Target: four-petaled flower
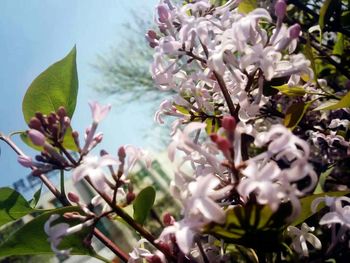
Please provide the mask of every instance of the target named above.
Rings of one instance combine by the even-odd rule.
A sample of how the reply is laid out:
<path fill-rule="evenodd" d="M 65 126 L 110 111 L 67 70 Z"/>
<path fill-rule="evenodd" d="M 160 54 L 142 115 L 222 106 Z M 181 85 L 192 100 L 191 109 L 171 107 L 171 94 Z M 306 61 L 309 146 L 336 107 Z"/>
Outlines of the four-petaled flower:
<path fill-rule="evenodd" d="M 119 163 L 116 157 L 109 155 L 105 155 L 101 157 L 93 156 L 85 156 L 79 166 L 73 170 L 73 181 L 75 182 L 79 181 L 88 176 L 96 188 L 102 191 L 105 191 L 107 185 L 105 179 L 104 167 L 109 166 L 118 165 Z"/>

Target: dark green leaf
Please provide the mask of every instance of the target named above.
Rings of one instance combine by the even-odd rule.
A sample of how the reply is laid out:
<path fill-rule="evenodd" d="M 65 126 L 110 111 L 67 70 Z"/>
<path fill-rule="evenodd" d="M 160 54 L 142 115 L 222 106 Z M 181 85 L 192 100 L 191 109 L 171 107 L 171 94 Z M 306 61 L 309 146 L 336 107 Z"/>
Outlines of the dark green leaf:
<path fill-rule="evenodd" d="M 28 202 L 25 200 L 23 196 L 14 190 L 10 188 L 4 187 L 6 188 L 0 188 L 0 226 L 1 226 L 12 221 L 20 218 L 34 211 L 30 206 Z"/>
<path fill-rule="evenodd" d="M 282 93 L 288 96 L 301 96 L 305 95 L 306 92 L 304 88 L 300 87 L 289 87 L 288 84 L 283 84 L 285 85 L 277 86 L 273 86 L 273 88 L 278 90 Z"/>
<path fill-rule="evenodd" d="M 76 50 L 75 46 L 66 57 L 52 65 L 38 76 L 32 83 L 25 94 L 22 105 L 22 109 L 25 121 L 28 123 L 37 111 L 46 114 L 55 111 L 61 106 L 65 106 L 68 116 L 72 117 L 75 109 L 78 89 L 78 78 L 76 64 Z"/>
<path fill-rule="evenodd" d="M 48 237 L 44 231 L 44 224 L 52 214 L 57 214 L 62 215 L 67 212 L 74 212 L 72 211 L 80 212 L 79 208 L 75 207 L 67 207 L 53 210 L 42 214 L 23 226 L 15 232 L 6 240 L 0 244 L 0 257 L 16 255 L 24 255 L 47 254 L 53 254 L 50 244 L 47 240 Z M 94 252 L 90 248 L 86 247 L 82 241 L 88 233 L 89 229 L 84 229 L 82 231 L 64 238 L 63 239 L 59 247 L 61 249 L 65 249 L 72 248 L 71 254 L 76 255 L 88 255 L 95 256 Z M 69 221 L 68 223 L 72 226 L 79 223 L 79 221 Z M 63 218 L 58 220 L 54 223 L 62 222 Z"/>
<path fill-rule="evenodd" d="M 243 0 L 239 3 L 238 8 L 238 10 L 240 13 L 247 14 L 257 8 L 257 1 L 255 0 Z"/>
<path fill-rule="evenodd" d="M 311 103 L 309 102 L 307 103 L 303 102 L 299 102 L 291 105 L 287 110 L 285 114 L 284 125 L 292 130 L 295 128 L 302 119 Z"/>
<path fill-rule="evenodd" d="M 144 223 L 154 203 L 156 194 L 155 189 L 151 186 L 147 186 L 149 187 L 144 188 L 137 196 L 133 203 L 133 207 L 134 211 L 133 217 L 137 223 L 141 224 L 145 224 Z"/>
<path fill-rule="evenodd" d="M 33 208 L 35 208 L 37 204 L 39 201 L 41 195 L 42 185 L 42 183 L 40 187 L 34 194 L 33 197 L 30 201 L 30 206 Z"/>
<path fill-rule="evenodd" d="M 269 250 L 278 248 L 283 231 L 286 226 L 286 218 L 291 214 L 290 204 L 281 205 L 279 209 L 274 214 L 268 205 L 263 206 L 252 204 L 245 207 L 237 206 L 227 211 L 226 223 L 222 224 L 211 223 L 206 227 L 205 232 L 212 234 L 220 239 L 224 239 L 227 243 L 232 243 L 254 248 Z"/>
<path fill-rule="evenodd" d="M 348 192 L 350 191 L 339 191 L 337 192 L 329 192 L 317 194 L 310 195 L 300 199 L 301 205 L 301 212 L 299 216 L 293 223 L 293 225 L 299 225 L 314 214 L 311 210 L 311 205 L 313 201 L 317 198 L 321 197 L 330 196 L 336 197 L 343 196 L 350 193 Z M 325 205 L 326 204 L 322 203 L 318 206 L 317 211 L 321 210 Z"/>
<path fill-rule="evenodd" d="M 342 99 L 338 101 L 336 100 L 330 100 L 325 103 L 320 105 L 320 106 L 313 110 L 334 110 L 344 108 L 349 108 L 350 106 L 350 90 L 345 96 L 341 98 Z"/>
<path fill-rule="evenodd" d="M 325 20 L 326 22 L 328 17 L 329 19 L 331 11 L 333 5 L 331 5 L 332 1 L 333 0 L 325 0 L 320 10 L 319 19 L 319 25 L 322 31 L 323 31 L 325 24 Z M 334 1 L 333 4 L 335 4 Z"/>

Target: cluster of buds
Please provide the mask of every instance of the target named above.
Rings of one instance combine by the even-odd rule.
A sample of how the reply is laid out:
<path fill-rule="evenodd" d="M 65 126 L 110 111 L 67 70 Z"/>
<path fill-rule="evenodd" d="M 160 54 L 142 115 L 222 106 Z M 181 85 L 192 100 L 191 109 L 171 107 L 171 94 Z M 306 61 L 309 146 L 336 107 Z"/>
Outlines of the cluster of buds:
<path fill-rule="evenodd" d="M 38 146 L 44 146 L 46 138 L 52 146 L 57 146 L 58 144 L 62 144 L 67 130 L 70 126 L 71 121 L 64 107 L 60 107 L 56 112 L 52 112 L 48 115 L 45 115 L 39 112 L 37 112 L 33 118 L 29 121 L 28 125 L 30 129 L 28 132 L 29 137 L 34 144 Z"/>

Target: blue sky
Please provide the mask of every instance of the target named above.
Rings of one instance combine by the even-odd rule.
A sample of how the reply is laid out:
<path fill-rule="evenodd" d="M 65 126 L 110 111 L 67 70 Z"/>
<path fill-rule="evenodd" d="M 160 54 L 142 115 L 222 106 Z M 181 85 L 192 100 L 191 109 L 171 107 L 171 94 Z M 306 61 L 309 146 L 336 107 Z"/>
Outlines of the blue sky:
<path fill-rule="evenodd" d="M 75 115 L 73 119 L 73 125 L 75 129 L 82 131 L 90 124 L 90 112 L 86 102 L 97 99 L 103 103 L 114 101 L 110 98 L 105 98 L 99 95 L 90 87 L 99 77 L 90 65 L 95 62 L 97 54 L 108 53 L 109 48 L 117 44 L 121 36 L 126 36 L 122 25 L 127 22 L 132 22 L 132 13 L 128 10 L 152 10 L 157 0 L 34 0 L 1 0 L 0 5 L 0 110 L 1 114 L 0 123 L 0 131 L 5 133 L 26 129 L 21 110 L 21 102 L 27 88 L 34 78 L 54 62 L 64 57 L 75 44 L 77 48 L 77 59 L 79 79 L 79 91 L 78 102 Z M 147 147 L 147 141 L 143 138 L 144 131 L 153 127 L 152 116 L 150 112 L 151 106 L 138 103 L 132 103 L 122 107 L 115 107 L 101 128 L 105 135 L 105 149 L 115 153 L 119 145 L 126 144 L 132 144 Z M 30 172 L 17 164 L 16 156 L 5 144 L 1 143 L 0 168 L 0 187 L 10 185 L 15 181 L 26 176 Z M 15 140 L 28 153 L 32 152 L 19 141 Z"/>

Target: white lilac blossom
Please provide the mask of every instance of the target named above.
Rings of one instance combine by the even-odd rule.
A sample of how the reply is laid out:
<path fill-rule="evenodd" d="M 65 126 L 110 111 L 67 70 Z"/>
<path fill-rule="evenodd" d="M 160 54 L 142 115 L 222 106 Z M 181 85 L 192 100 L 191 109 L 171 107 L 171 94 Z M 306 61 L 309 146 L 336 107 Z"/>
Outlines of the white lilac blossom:
<path fill-rule="evenodd" d="M 125 145 L 124 147 L 127 158 L 126 165 L 124 171 L 124 176 L 127 177 L 134 167 L 137 161 L 143 161 L 145 165 L 148 170 L 151 166 L 153 161 L 150 155 L 147 151 L 137 147 L 130 145 Z"/>
<path fill-rule="evenodd" d="M 283 189 L 278 181 L 281 174 L 281 170 L 276 163 L 270 162 L 262 167 L 258 167 L 254 162 L 241 172 L 247 177 L 242 180 L 238 186 L 237 190 L 243 197 L 247 198 L 250 194 L 254 192 L 256 196 L 257 201 L 261 204 L 268 204 L 274 212 L 276 211 L 280 204 L 281 200 L 286 195 L 283 193 Z"/>
<path fill-rule="evenodd" d="M 195 181 L 189 183 L 188 186 L 190 196 L 189 196 L 185 202 L 185 211 L 190 214 L 195 214 L 199 213 L 206 219 L 213 222 L 221 223 L 225 223 L 225 211 L 214 201 L 219 200 L 224 198 L 232 188 L 232 186 L 226 186 L 219 189 L 215 190 L 221 183 L 219 179 L 213 175 L 209 174 L 204 176 L 198 176 Z"/>
<path fill-rule="evenodd" d="M 313 234 L 312 233 L 315 229 L 314 227 L 310 227 L 305 223 L 303 223 L 300 229 L 296 227 L 292 226 L 288 226 L 287 230 L 287 234 L 292 238 L 292 243 L 291 245 L 294 250 L 300 255 L 301 255 L 308 258 L 309 254 L 308 244 L 312 245 L 314 248 L 320 250 L 322 247 L 321 241 Z"/>
<path fill-rule="evenodd" d="M 266 151 L 246 161 L 246 167 L 242 172 L 245 177 L 240 182 L 237 189 L 244 198 L 248 198 L 253 191 L 256 194 L 257 202 L 261 204 L 268 204 L 274 212 L 278 208 L 280 203 L 290 201 L 293 206 L 292 219 L 300 213 L 300 204 L 298 197 L 304 196 L 314 188 L 317 182 L 317 176 L 313 168 L 308 162 L 310 151 L 308 144 L 304 141 L 291 133 L 288 129 L 281 125 L 276 125 L 271 127 L 269 131 L 257 134 L 255 140 L 255 144 L 260 147 L 267 145 Z M 300 189 L 296 183 L 306 178 L 309 178 L 309 184 Z M 284 161 L 285 168 L 280 168 L 277 161 Z"/>
<path fill-rule="evenodd" d="M 154 255 L 150 251 L 144 248 L 143 248 L 145 243 L 148 243 L 148 241 L 144 239 L 140 239 L 137 243 L 132 252 L 129 253 L 130 257 L 128 261 L 128 263 L 132 263 L 143 262 L 143 258 L 144 259 L 148 257 L 152 257 Z"/>
<path fill-rule="evenodd" d="M 73 181 L 76 182 L 81 180 L 86 177 L 89 177 L 95 187 L 101 191 L 105 191 L 107 186 L 106 181 L 106 176 L 104 171 L 104 167 L 109 166 L 118 165 L 119 163 L 116 157 L 109 155 L 105 155 L 100 157 L 88 155 L 83 158 L 81 163 L 78 167 L 73 170 Z"/>
<path fill-rule="evenodd" d="M 220 88 L 221 85 L 213 75 L 220 74 L 223 78 L 233 102 L 240 105 L 239 114 L 241 121 L 247 122 L 252 119 L 259 113 L 259 109 L 266 104 L 266 100 L 262 94 L 262 85 L 257 91 L 253 88 L 247 87 L 248 79 L 257 77 L 255 75 L 263 76 L 266 81 L 274 78 L 287 77 L 293 78 L 294 85 L 298 85 L 302 74 L 313 80 L 313 73 L 310 67 L 310 62 L 301 54 L 284 55 L 283 50 L 288 49 L 290 53 L 294 52 L 300 31 L 300 25 L 294 25 L 289 28 L 282 24 L 286 3 L 280 0 L 276 8 L 279 19 L 276 29 L 269 40 L 268 33 L 261 25 L 262 20 L 271 24 L 271 16 L 266 10 L 258 8 L 246 15 L 239 13 L 236 8 L 239 1 L 229 1 L 226 6 L 214 9 L 209 1 L 200 1 L 185 4 L 181 7 L 176 7 L 169 1 L 161 1 L 157 8 L 158 16 L 156 20 L 161 32 L 157 37 L 157 44 L 155 48 L 154 61 L 151 68 L 153 78 L 160 89 L 167 90 L 172 89 L 187 101 L 186 110 L 190 111 L 204 112 L 209 115 L 217 110 L 228 112 L 226 107 L 216 107 L 225 101 Z M 167 102 L 170 110 L 164 112 L 164 103 L 157 115 L 158 122 L 163 122 L 159 117 L 161 112 L 175 116 L 181 119 L 186 118 L 183 114 L 179 113 L 173 108 L 177 104 L 173 98 L 172 103 Z M 150 44 L 155 43 L 152 37 Z M 254 111 L 248 110 L 254 107 Z"/>
<path fill-rule="evenodd" d="M 111 108 L 111 106 L 110 104 L 106 105 L 101 105 L 97 102 L 95 101 L 91 101 L 93 102 L 89 102 L 89 104 L 92 114 L 93 121 L 96 123 L 100 123 L 107 115 L 109 112 Z"/>
<path fill-rule="evenodd" d="M 89 104 L 91 111 L 93 122 L 91 126 L 87 130 L 85 136 L 85 143 L 83 148 L 81 151 L 82 154 L 86 154 L 99 143 L 101 142 L 102 138 L 102 133 L 99 133 L 95 135 L 98 124 L 106 117 L 109 112 L 111 108 L 111 105 L 101 105 L 97 102 L 95 101 L 91 101 L 93 102 L 89 102 Z"/>
<path fill-rule="evenodd" d="M 85 227 L 91 226 L 95 220 L 91 219 L 79 224 L 72 227 L 69 224 L 65 223 L 60 223 L 54 224 L 55 221 L 60 218 L 60 215 L 56 214 L 52 214 L 46 222 L 44 226 L 45 233 L 48 235 L 48 240 L 50 243 L 52 251 L 59 257 L 63 257 L 64 258 L 68 256 L 69 256 L 71 249 L 61 249 L 61 251 L 58 247 L 64 237 L 75 233 L 80 231 Z"/>
<path fill-rule="evenodd" d="M 339 197 L 332 197 L 326 196 L 324 197 L 317 198 L 312 202 L 311 207 L 312 211 L 315 213 L 320 203 L 324 202 L 328 208 L 329 207 L 330 211 L 323 215 L 319 222 L 320 225 L 325 225 L 329 228 L 331 228 L 332 234 L 331 246 L 327 250 L 327 254 L 340 242 L 346 241 L 346 236 L 350 229 L 350 198 L 345 196 Z"/>
<path fill-rule="evenodd" d="M 350 229 L 350 197 L 331 197 L 325 196 L 327 197 L 321 197 L 314 200 L 311 206 L 313 212 L 317 211 L 317 208 L 321 202 L 325 202 L 326 206 L 330 207 L 330 212 L 326 213 L 320 220 L 319 224 L 324 225 L 331 226 L 336 224 L 340 224 L 341 228 L 338 232 L 342 232 L 343 235 L 345 231 Z"/>

